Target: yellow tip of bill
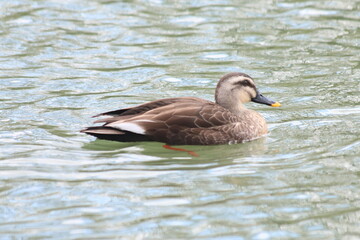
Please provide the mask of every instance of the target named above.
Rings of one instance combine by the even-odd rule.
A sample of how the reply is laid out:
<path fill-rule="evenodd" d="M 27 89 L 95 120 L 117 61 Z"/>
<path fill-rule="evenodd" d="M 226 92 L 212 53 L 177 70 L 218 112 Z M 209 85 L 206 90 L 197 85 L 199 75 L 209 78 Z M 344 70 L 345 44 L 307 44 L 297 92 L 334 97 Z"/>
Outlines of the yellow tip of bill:
<path fill-rule="evenodd" d="M 270 105 L 273 107 L 280 107 L 282 105 L 278 102 L 276 102 Z"/>

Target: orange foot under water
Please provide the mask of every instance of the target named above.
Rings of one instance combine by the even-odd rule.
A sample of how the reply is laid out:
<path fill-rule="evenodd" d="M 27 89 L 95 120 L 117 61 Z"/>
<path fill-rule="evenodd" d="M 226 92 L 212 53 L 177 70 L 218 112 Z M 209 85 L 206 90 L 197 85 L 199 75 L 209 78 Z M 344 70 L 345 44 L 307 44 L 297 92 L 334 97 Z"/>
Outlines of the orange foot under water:
<path fill-rule="evenodd" d="M 167 145 L 163 145 L 163 147 L 170 150 L 181 151 L 186 152 L 190 155 L 191 155 L 195 157 L 199 157 L 200 156 L 196 153 L 192 151 L 180 148 L 170 147 L 172 146 Z"/>

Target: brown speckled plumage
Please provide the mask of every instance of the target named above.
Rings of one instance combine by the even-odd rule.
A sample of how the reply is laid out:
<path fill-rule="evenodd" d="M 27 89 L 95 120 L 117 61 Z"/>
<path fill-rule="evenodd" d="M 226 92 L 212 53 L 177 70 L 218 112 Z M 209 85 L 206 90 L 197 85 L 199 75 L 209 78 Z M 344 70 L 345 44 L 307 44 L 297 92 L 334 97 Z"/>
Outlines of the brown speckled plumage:
<path fill-rule="evenodd" d="M 103 139 L 128 142 L 129 141 L 157 141 L 175 145 L 209 145 L 218 144 L 239 143 L 252 140 L 258 138 L 267 133 L 267 126 L 265 120 L 259 113 L 245 108 L 242 103 L 253 101 L 269 105 L 275 102 L 263 97 L 257 90 L 251 77 L 242 73 L 230 73 L 221 78 L 218 84 L 215 95 L 216 103 L 202 99 L 193 97 L 186 97 L 162 99 L 150 102 L 134 107 L 107 112 L 94 116 L 111 116 L 106 118 L 97 120 L 95 123 L 103 123 L 102 126 L 89 127 L 81 131 L 99 138 Z M 265 102 L 258 101 L 259 96 L 265 100 Z"/>

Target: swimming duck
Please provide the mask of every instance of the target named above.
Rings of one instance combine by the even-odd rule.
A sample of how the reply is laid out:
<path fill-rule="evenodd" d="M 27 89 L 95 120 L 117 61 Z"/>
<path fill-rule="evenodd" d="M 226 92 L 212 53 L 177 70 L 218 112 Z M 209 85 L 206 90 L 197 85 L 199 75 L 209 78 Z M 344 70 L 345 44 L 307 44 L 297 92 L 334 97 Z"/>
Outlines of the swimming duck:
<path fill-rule="evenodd" d="M 220 79 L 217 85 L 215 93 L 215 103 L 210 101 L 194 97 L 183 97 L 162 99 L 153 101 L 136 106 L 99 114 L 93 117 L 108 116 L 107 118 L 97 120 L 95 123 L 103 123 L 103 126 L 95 126 L 86 128 L 80 131 L 101 139 L 125 142 L 142 141 L 155 141 L 162 142 L 173 145 L 202 145 L 229 144 L 240 143 L 253 140 L 266 134 L 268 130 L 265 119 L 256 111 L 247 109 L 243 104 L 250 101 L 275 107 L 279 107 L 280 103 L 272 101 L 260 94 L 255 85 L 254 80 L 248 75 L 243 73 L 236 72 L 227 74 Z"/>

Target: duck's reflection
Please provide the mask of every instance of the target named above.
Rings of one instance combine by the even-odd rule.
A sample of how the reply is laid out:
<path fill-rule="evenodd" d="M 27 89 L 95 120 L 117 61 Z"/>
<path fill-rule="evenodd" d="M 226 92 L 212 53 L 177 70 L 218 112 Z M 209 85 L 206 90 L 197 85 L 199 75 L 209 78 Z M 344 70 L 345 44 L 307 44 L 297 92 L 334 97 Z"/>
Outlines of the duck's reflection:
<path fill-rule="evenodd" d="M 267 151 L 267 138 L 265 137 L 253 141 L 240 144 L 226 145 L 212 145 L 210 146 L 194 145 L 171 146 L 172 147 L 181 148 L 195 153 L 197 156 L 190 155 L 186 152 L 162 148 L 164 144 L 156 142 L 149 142 L 127 143 L 117 142 L 102 140 L 96 140 L 85 144 L 82 148 L 94 151 L 94 159 L 122 159 L 128 163 L 130 162 L 139 164 L 152 165 L 177 164 L 215 164 L 231 164 L 236 159 L 247 158 L 253 156 L 259 156 L 264 155 Z"/>

